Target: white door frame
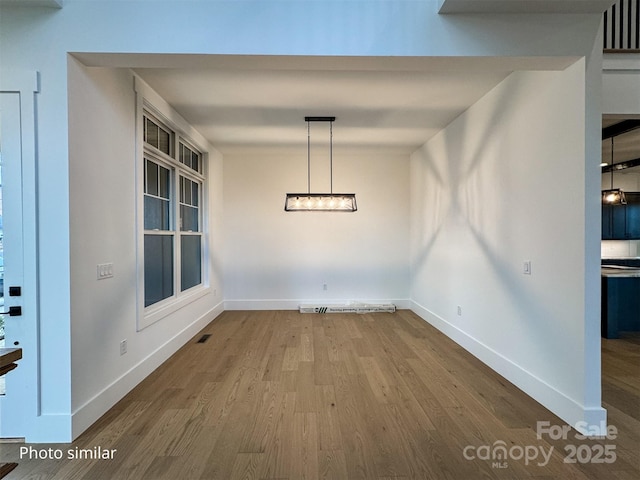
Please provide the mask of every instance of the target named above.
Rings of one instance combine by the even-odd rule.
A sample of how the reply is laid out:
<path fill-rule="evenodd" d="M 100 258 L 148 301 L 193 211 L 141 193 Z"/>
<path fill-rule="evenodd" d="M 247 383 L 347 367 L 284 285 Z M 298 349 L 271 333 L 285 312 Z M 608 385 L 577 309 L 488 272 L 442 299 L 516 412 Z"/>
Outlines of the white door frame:
<path fill-rule="evenodd" d="M 11 152 L 18 153 L 20 158 L 9 158 L 3 154 L 3 163 L 9 176 L 3 180 L 14 183 L 7 191 L 3 186 L 3 204 L 4 228 L 13 229 L 16 224 L 21 224 L 14 237 L 8 239 L 10 243 L 18 240 L 22 245 L 5 244 L 5 271 L 5 292 L 11 286 L 20 286 L 22 290 L 20 297 L 5 296 L 5 309 L 13 305 L 22 307 L 22 316 L 16 317 L 5 316 L 6 347 L 13 347 L 16 341 L 23 350 L 23 357 L 18 363 L 18 368 L 6 375 L 6 395 L 0 398 L 0 438 L 23 438 L 36 437 L 40 414 L 41 384 L 39 375 L 40 365 L 40 342 L 39 333 L 37 249 L 38 244 L 36 170 L 36 95 L 39 91 L 38 72 L 6 69 L 2 69 L 0 77 L 0 108 L 8 109 L 2 117 L 3 143 L 11 144 Z M 11 224 L 7 225 L 7 217 Z"/>

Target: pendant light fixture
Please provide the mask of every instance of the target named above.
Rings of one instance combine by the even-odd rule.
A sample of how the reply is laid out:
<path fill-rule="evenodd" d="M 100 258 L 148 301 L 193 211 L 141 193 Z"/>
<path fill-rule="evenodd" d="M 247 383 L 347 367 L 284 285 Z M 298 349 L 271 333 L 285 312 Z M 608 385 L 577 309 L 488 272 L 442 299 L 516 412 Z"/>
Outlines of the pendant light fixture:
<path fill-rule="evenodd" d="M 627 203 L 625 194 L 622 189 L 614 189 L 613 184 L 613 177 L 615 168 L 614 165 L 614 138 L 612 135 L 611 140 L 611 157 L 610 176 L 611 180 L 610 189 L 602 191 L 602 203 L 608 205 L 623 205 Z"/>
<path fill-rule="evenodd" d="M 286 197 L 284 210 L 288 212 L 293 211 L 318 211 L 341 212 L 355 212 L 357 209 L 355 194 L 333 193 L 333 123 L 336 117 L 313 117 L 309 116 L 304 118 L 307 123 L 307 142 L 308 188 L 307 193 L 287 193 Z M 330 122 L 330 193 L 311 193 L 310 186 L 310 122 Z"/>

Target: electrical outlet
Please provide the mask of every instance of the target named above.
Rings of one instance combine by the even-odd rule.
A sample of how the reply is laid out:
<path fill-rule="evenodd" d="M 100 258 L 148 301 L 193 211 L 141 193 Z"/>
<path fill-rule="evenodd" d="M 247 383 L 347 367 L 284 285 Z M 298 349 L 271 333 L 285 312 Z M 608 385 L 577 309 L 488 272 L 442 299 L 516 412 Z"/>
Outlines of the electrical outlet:
<path fill-rule="evenodd" d="M 125 339 L 120 342 L 120 354 L 121 356 L 127 353 L 127 340 Z"/>
<path fill-rule="evenodd" d="M 328 287 L 326 283 L 324 283 L 323 286 L 323 290 L 326 291 L 328 290 Z"/>
<path fill-rule="evenodd" d="M 461 306 L 457 306 L 457 314 L 458 316 L 462 316 L 462 310 Z"/>

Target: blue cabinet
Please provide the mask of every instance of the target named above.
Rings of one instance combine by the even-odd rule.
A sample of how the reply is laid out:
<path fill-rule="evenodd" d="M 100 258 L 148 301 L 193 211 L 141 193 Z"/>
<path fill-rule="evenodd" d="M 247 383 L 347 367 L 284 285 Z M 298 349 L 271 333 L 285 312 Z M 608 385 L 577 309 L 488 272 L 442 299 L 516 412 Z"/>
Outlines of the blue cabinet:
<path fill-rule="evenodd" d="M 640 331 L 640 277 L 612 277 L 602 276 L 601 326 L 601 335 L 605 338 L 619 338 L 619 332 L 636 332 Z"/>
<path fill-rule="evenodd" d="M 602 205 L 602 240 L 619 240 L 640 239 L 640 192 L 626 192 L 627 205 Z"/>

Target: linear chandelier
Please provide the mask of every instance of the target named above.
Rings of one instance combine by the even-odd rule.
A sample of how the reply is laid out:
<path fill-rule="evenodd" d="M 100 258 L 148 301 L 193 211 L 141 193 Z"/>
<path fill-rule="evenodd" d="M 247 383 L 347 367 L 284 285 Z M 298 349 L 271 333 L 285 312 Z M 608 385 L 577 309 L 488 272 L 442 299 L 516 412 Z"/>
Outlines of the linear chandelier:
<path fill-rule="evenodd" d="M 293 211 L 318 211 L 341 212 L 355 212 L 357 209 L 355 194 L 333 193 L 333 123 L 336 117 L 314 117 L 308 116 L 304 118 L 307 123 L 307 142 L 308 188 L 307 193 L 287 193 L 286 197 L 284 210 L 288 212 Z M 311 193 L 310 186 L 310 122 L 330 122 L 330 193 Z"/>

